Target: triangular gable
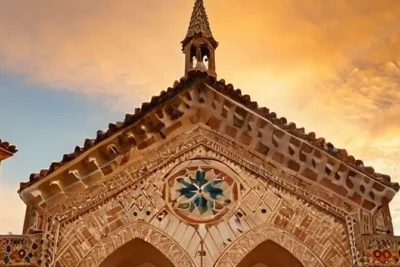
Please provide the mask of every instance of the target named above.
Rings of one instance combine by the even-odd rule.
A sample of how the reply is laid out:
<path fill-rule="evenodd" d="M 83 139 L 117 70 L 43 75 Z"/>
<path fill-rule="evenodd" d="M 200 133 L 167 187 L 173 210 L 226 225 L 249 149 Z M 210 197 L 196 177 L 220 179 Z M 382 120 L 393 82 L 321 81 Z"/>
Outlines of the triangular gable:
<path fill-rule="evenodd" d="M 133 149 L 139 152 L 166 138 L 178 128 L 183 128 L 197 120 L 208 127 L 233 140 L 238 144 L 254 151 L 284 169 L 289 173 L 305 181 L 316 184 L 322 188 L 368 210 L 373 210 L 392 199 L 399 188 L 398 184 L 391 183 L 389 176 L 375 173 L 371 167 L 364 167 L 361 161 L 356 160 L 343 149 L 336 149 L 322 138 L 316 138 L 314 133 L 305 134 L 304 128 L 297 128 L 294 123 L 287 123 L 286 118 L 278 118 L 266 108 L 259 108 L 256 102 L 251 102 L 249 95 L 243 95 L 239 89 L 235 90 L 231 84 L 226 85 L 223 80 L 218 81 L 204 73 L 193 71 L 157 97 L 153 97 L 150 103 L 144 103 L 140 109 L 136 109 L 133 115 L 127 115 L 123 123 L 109 124 L 109 129 L 105 132 L 99 131 L 95 140 L 87 139 L 83 148 L 77 147 L 73 153 L 64 155 L 62 162 L 51 164 L 50 169 L 31 175 L 29 183 L 21 185 L 21 196 L 26 201 L 35 197 L 45 199 L 61 192 L 62 188 L 70 185 L 81 178 L 100 170 L 99 177 L 111 173 L 118 163 L 114 162 L 116 158 Z M 119 162 L 129 160 L 120 157 Z M 77 169 L 86 169 L 80 174 Z"/>

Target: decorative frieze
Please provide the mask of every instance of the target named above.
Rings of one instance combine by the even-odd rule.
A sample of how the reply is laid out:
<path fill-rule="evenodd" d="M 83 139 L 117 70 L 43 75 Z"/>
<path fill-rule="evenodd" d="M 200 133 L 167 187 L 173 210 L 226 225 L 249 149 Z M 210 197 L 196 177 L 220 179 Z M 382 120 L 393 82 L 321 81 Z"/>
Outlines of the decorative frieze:
<path fill-rule="evenodd" d="M 37 264 L 40 265 L 45 266 L 42 257 L 43 252 L 42 245 L 42 240 L 44 240 L 42 234 L 33 234 L 35 235 L 5 236 L 0 236 L 0 265 L 4 264 L 7 265 Z"/>
<path fill-rule="evenodd" d="M 208 156 L 215 157 L 217 160 L 231 162 L 236 165 L 241 165 L 247 168 L 256 174 L 270 179 L 281 186 L 298 194 L 337 214 L 344 217 L 346 213 L 355 209 L 346 203 L 327 194 L 322 190 L 305 183 L 298 179 L 275 168 L 256 155 L 252 154 L 245 150 L 235 146 L 228 140 L 219 137 L 206 129 L 201 128 L 197 128 L 192 132 L 188 133 L 184 138 L 177 138 L 157 149 L 158 153 L 150 153 L 146 159 L 133 160 L 132 163 L 127 164 L 102 184 L 93 188 L 91 193 L 81 193 L 62 204 L 62 210 L 56 207 L 49 212 L 57 218 L 63 220 L 67 219 L 67 214 L 73 215 L 83 211 L 89 212 L 92 205 L 97 205 L 108 198 L 117 195 L 123 190 L 138 181 L 140 177 L 144 178 L 146 173 L 161 171 L 166 171 L 162 168 L 172 168 L 174 164 L 194 157 L 195 150 L 203 149 L 203 156 Z M 170 159 L 175 159 L 172 163 Z"/>
<path fill-rule="evenodd" d="M 73 194 L 83 192 L 87 188 L 103 182 L 131 157 L 140 158 L 155 150 L 155 146 L 177 136 L 181 136 L 193 125 L 203 125 L 216 131 L 221 137 L 247 149 L 263 160 L 308 183 L 330 192 L 337 198 L 346 200 L 367 210 L 375 211 L 383 202 L 392 200 L 395 190 L 348 166 L 331 155 L 284 131 L 252 110 L 230 99 L 200 79 L 190 84 L 186 90 L 179 94 L 172 100 L 152 111 L 147 116 L 105 142 L 96 149 L 88 151 L 82 160 L 61 169 L 36 185 L 25 189 L 22 193 L 23 198 L 34 202 L 46 211 L 50 207 L 63 203 Z M 148 171 L 144 166 L 142 171 Z M 151 165 L 150 161 L 145 165 Z"/>
<path fill-rule="evenodd" d="M 362 261 L 363 266 L 400 266 L 400 237 L 391 236 L 371 235 L 361 237 L 364 250 Z"/>
<path fill-rule="evenodd" d="M 245 108 L 220 95 L 211 88 L 197 84 L 176 99 L 151 115 L 145 122 L 134 125 L 96 151 L 89 152 L 85 160 L 46 181 L 37 184 L 37 188 L 29 193 L 37 196 L 32 203 L 43 216 L 47 263 L 59 266 L 91 266 L 91 259 L 96 258 L 98 263 L 118 247 L 113 240 L 118 231 L 140 223 L 158 231 L 165 240 L 165 252 L 169 247 L 186 252 L 189 266 L 211 266 L 225 262 L 221 257 L 232 247 L 238 246 L 240 238 L 258 227 L 270 225 L 283 233 L 279 238 L 284 236 L 299 243 L 298 248 L 288 250 L 307 265 L 322 263 L 326 266 L 350 266 L 358 264 L 361 253 L 359 243 L 361 232 L 374 231 L 385 231 L 383 224 L 390 225 L 389 218 L 374 214 L 381 202 L 391 198 L 392 189 L 380 186 L 377 182 L 333 160 L 326 154 L 284 132 Z M 168 255 L 172 263 L 181 260 Z M 40 222 L 33 220 L 31 224 L 33 228 Z M 154 119 L 161 128 L 154 129 Z M 360 212 L 363 219 L 358 221 Z M 243 253 L 234 257 L 244 257 Z M 133 238 L 146 238 L 139 235 Z"/>
<path fill-rule="evenodd" d="M 80 262 L 90 262 L 87 257 L 105 258 L 98 254 L 92 255 L 98 245 L 118 231 L 132 224 L 142 223 L 150 225 L 168 237 L 170 243 L 180 245 L 195 266 L 213 266 L 229 247 L 237 241 L 239 237 L 262 225 L 269 224 L 309 247 L 316 253 L 324 256 L 318 261 L 328 262 L 327 266 L 351 266 L 350 244 L 347 238 L 346 224 L 339 214 L 333 213 L 315 203 L 296 194 L 272 179 L 273 174 L 267 171 L 262 176 L 253 171 L 257 168 L 247 168 L 235 161 L 235 158 L 228 158 L 223 154 L 218 153 L 205 144 L 211 145 L 211 141 L 206 138 L 206 131 L 198 129 L 203 137 L 198 137 L 199 131 L 192 136 L 201 141 L 198 146 L 191 146 L 165 161 L 163 165 L 156 166 L 142 177 L 113 197 L 106 199 L 88 212 L 84 212 L 75 219 L 64 220 L 60 231 L 57 256 L 59 266 L 75 266 Z M 201 202 L 194 201 L 201 196 L 206 200 L 222 203 L 222 211 L 217 209 L 217 204 L 205 205 Z M 188 207 L 178 207 L 183 203 L 189 203 Z M 180 198 L 182 202 L 173 202 Z M 173 196 L 174 192 L 180 194 Z M 338 263 L 346 265 L 334 265 Z"/>

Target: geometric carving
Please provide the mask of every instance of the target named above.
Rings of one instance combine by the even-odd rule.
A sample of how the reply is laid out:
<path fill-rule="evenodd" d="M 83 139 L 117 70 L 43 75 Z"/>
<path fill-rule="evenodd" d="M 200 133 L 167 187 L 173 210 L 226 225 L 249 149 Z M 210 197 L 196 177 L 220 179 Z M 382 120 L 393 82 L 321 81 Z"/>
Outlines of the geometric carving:
<path fill-rule="evenodd" d="M 187 254 L 194 266 L 213 266 L 227 248 L 231 246 L 248 247 L 247 243 L 239 242 L 240 237 L 252 232 L 252 238 L 245 242 L 260 242 L 260 235 L 251 231 L 262 225 L 269 224 L 281 232 L 291 236 L 308 247 L 314 253 L 321 256 L 321 261 L 327 261 L 326 267 L 339 262 L 339 266 L 351 266 L 350 244 L 348 240 L 343 216 L 344 212 L 340 209 L 333 209 L 326 203 L 314 198 L 302 197 L 301 188 L 296 184 L 297 180 L 258 162 L 255 157 L 252 162 L 245 162 L 246 153 L 234 146 L 225 146 L 224 141 L 214 142 L 211 134 L 202 128 L 196 128 L 184 138 L 173 139 L 164 147 L 158 148 L 159 155 L 163 155 L 160 166 L 155 159 L 148 157 L 144 163 L 132 161 L 126 164 L 126 168 L 105 181 L 113 180 L 119 193 L 105 199 L 93 208 L 86 208 L 89 212 L 81 213 L 67 221 L 60 231 L 57 258 L 59 266 L 76 266 L 86 254 L 100 253 L 96 257 L 100 259 L 102 250 L 97 248 L 101 244 L 112 250 L 117 248 L 120 243 L 104 243 L 111 236 L 130 225 L 147 225 L 154 228 L 178 244 Z M 199 188 L 195 186 L 191 187 L 195 192 L 182 190 L 186 195 L 193 199 L 200 194 L 199 189 L 216 181 L 220 184 L 218 177 L 224 178 L 227 184 L 220 187 L 216 186 L 203 198 L 213 200 L 211 193 L 217 198 L 224 201 L 229 197 L 230 201 L 225 207 L 225 212 L 208 214 L 198 212 L 194 218 L 189 218 L 187 214 L 178 214 L 170 202 L 171 192 L 188 187 L 174 187 L 179 178 L 186 175 L 185 185 L 192 185 L 190 178 L 203 182 Z M 294 249 L 292 239 L 280 236 L 270 238 L 276 243 L 286 242 L 283 247 L 305 262 L 313 260 L 312 255 L 301 248 Z M 118 190 L 118 182 L 126 176 L 137 177 L 129 186 L 122 185 Z M 147 172 L 137 176 L 133 167 L 144 166 L 146 162 L 151 162 L 151 167 L 146 167 Z M 230 262 L 237 257 L 239 262 L 242 258 L 241 254 L 229 255 Z M 174 151 L 175 155 L 167 154 L 164 158 L 163 150 Z M 201 176 L 195 177 L 198 170 L 205 172 Z M 184 153 L 179 153 L 179 147 L 185 148 Z M 220 198 L 222 192 L 227 193 L 224 198 Z M 157 240 L 152 243 L 158 248 Z M 319 188 L 313 188 L 314 192 L 318 192 Z M 206 219 L 201 221 L 204 214 Z M 215 176 L 206 176 L 210 173 Z"/>
<path fill-rule="evenodd" d="M 44 223 L 44 218 L 43 214 L 39 214 L 39 212 L 33 208 L 29 206 L 28 211 L 29 213 L 27 217 L 28 219 L 28 227 L 29 227 L 26 233 L 34 233 L 43 232 Z"/>
<path fill-rule="evenodd" d="M 228 168 L 219 162 L 207 160 L 191 160 L 193 161 L 183 162 L 170 171 L 165 186 L 165 190 L 166 200 L 170 208 L 177 216 L 190 223 L 205 223 L 217 220 L 221 218 L 228 213 L 233 213 L 238 203 L 238 187 L 237 182 L 234 177 L 236 175 Z"/>
<path fill-rule="evenodd" d="M 288 174 L 249 151 L 214 133 L 205 126 L 194 126 L 181 135 L 171 138 L 147 152 L 146 157 L 132 157 L 99 184 L 83 192 L 84 198 L 75 198 L 73 194 L 69 195 L 71 201 L 63 203 L 62 209 L 50 209 L 47 214 L 61 223 L 54 250 L 56 258 L 54 262 L 60 266 L 76 266 L 80 264 L 91 264 L 86 257 L 101 259 L 117 249 L 125 238 L 120 231 L 134 226 L 141 228 L 143 224 L 155 230 L 146 241 L 164 253 L 177 244 L 180 248 L 175 251 L 180 255 L 184 251 L 192 264 L 197 267 L 214 266 L 217 261 L 222 264 L 221 256 L 228 247 L 235 247 L 241 250 L 262 242 L 261 237 L 265 234 L 252 231 L 264 225 L 272 225 L 282 235 L 272 235 L 271 240 L 285 248 L 304 263 L 315 261 L 313 254 L 319 255 L 319 260 L 327 266 L 351 266 L 350 244 L 344 218 L 348 211 L 358 215 L 356 207 L 347 206 L 331 197 L 318 187 L 308 185 L 298 178 Z M 227 204 L 221 211 L 214 213 L 201 213 L 197 206 L 198 212 L 192 219 L 186 214 L 180 214 L 175 210 L 170 197 L 177 189 L 183 198 L 194 199 L 201 195 L 207 200 L 217 200 Z M 235 254 L 230 253 L 227 266 L 232 266 L 232 261 L 239 262 L 243 257 L 243 253 Z M 176 265 L 176 256 L 168 255 L 168 259 Z M 304 244 L 308 250 L 295 246 L 296 242 Z M 240 237 L 252 233 L 246 241 Z M 174 187 L 180 181 L 185 187 Z M 160 238 L 159 232 L 166 238 Z M 187 178 L 182 181 L 180 177 Z"/>
<path fill-rule="evenodd" d="M 215 265 L 217 267 L 234 267 L 249 253 L 260 244 L 268 240 L 270 240 L 284 248 L 290 252 L 305 266 L 319 267 L 330 266 L 347 266 L 345 265 L 337 265 L 338 261 L 335 265 L 324 264 L 323 262 L 314 252 L 298 239 L 294 236 L 277 227 L 272 224 L 267 223 L 255 228 L 238 238 L 235 243 L 227 248 L 223 253 Z M 268 255 L 268 257 L 274 257 L 274 255 Z M 268 254 L 268 251 L 264 252 Z"/>
<path fill-rule="evenodd" d="M 375 231 L 377 234 L 386 235 L 390 233 L 391 232 L 387 224 L 386 220 L 386 216 L 383 210 L 381 209 L 379 210 L 378 210 L 374 217 L 375 221 Z"/>
<path fill-rule="evenodd" d="M 400 262 L 400 238 L 392 236 L 370 235 L 362 237 L 363 253 L 361 261 L 363 266 L 397 266 Z"/>
<path fill-rule="evenodd" d="M 87 251 L 85 256 L 80 260 L 75 256 L 74 257 L 71 250 L 64 252 L 59 259 L 59 266 L 65 266 L 94 267 L 98 267 L 103 260 L 118 248 L 130 241 L 136 238 L 139 238 L 151 244 L 163 253 L 175 266 L 190 267 L 194 265 L 184 250 L 174 241 L 166 235 L 150 225 L 149 224 L 137 222 L 119 229 L 106 238 L 97 243 L 91 249 Z"/>
<path fill-rule="evenodd" d="M 368 212 L 366 212 L 362 210 L 359 212 L 361 213 L 360 216 L 361 230 L 362 234 L 373 234 L 374 231 L 373 230 L 372 225 L 373 227 L 371 216 L 372 215 Z"/>
<path fill-rule="evenodd" d="M 254 190 L 252 190 L 243 198 L 243 202 L 246 203 L 253 212 L 257 209 L 260 203 L 261 199 L 258 195 Z"/>
<path fill-rule="evenodd" d="M 41 242 L 42 234 L 35 234 L 37 235 L 15 236 L 0 236 L 0 265 L 5 264 L 30 264 L 28 263 L 36 264 L 40 263 L 41 253 L 42 253 L 41 246 Z"/>

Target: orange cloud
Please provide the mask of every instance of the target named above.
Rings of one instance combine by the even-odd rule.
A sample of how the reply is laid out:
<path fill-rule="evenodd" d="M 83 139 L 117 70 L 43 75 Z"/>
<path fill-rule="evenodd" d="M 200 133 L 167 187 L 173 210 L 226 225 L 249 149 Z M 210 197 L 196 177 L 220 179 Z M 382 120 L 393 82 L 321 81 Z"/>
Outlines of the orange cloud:
<path fill-rule="evenodd" d="M 221 43 L 216 53 L 218 75 L 242 89 L 262 105 L 326 138 L 339 147 L 345 147 L 353 154 L 378 170 L 392 175 L 394 180 L 400 181 L 398 163 L 400 152 L 400 56 L 400 0 L 303 0 L 251 0 L 205 1 L 214 37 Z M 83 93 L 92 98 L 100 94 L 111 95 L 108 105 L 128 112 L 151 96 L 172 85 L 173 81 L 183 75 L 183 58 L 179 43 L 185 35 L 193 2 L 185 0 L 98 0 L 54 2 L 50 0 L 36 1 L 13 0 L 0 2 L 0 68 L 8 72 L 23 75 L 27 80 L 45 84 L 57 90 L 69 90 Z M 395 214 L 395 220 L 400 224 L 400 209 Z"/>

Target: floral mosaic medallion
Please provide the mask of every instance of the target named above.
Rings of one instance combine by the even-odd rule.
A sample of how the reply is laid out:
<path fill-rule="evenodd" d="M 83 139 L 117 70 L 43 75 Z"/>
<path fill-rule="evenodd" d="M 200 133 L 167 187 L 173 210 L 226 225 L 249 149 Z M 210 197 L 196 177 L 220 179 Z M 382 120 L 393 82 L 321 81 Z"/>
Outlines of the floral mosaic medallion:
<path fill-rule="evenodd" d="M 234 211 L 238 201 L 238 185 L 236 179 L 232 178 L 236 175 L 228 167 L 216 161 L 198 160 L 186 162 L 180 164 L 172 170 L 168 176 L 165 191 L 167 202 L 171 210 L 177 215 L 187 221 L 193 223 L 204 223 L 219 219 L 226 214 Z"/>

